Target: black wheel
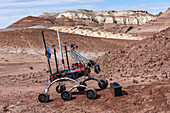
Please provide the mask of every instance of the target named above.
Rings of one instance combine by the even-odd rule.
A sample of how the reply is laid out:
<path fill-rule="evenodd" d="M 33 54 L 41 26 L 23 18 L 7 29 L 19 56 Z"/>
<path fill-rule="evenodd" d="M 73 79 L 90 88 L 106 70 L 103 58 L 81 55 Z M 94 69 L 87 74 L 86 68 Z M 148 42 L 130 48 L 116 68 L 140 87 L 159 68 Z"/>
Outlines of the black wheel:
<path fill-rule="evenodd" d="M 101 89 L 105 89 L 108 85 L 108 81 L 104 79 L 100 80 L 100 82 L 98 84 L 98 85 Z M 102 84 L 101 85 L 101 83 L 102 83 Z"/>
<path fill-rule="evenodd" d="M 98 74 L 100 72 L 100 68 L 99 65 L 95 65 L 94 67 L 94 71 Z"/>
<path fill-rule="evenodd" d="M 105 87 L 106 89 L 108 85 L 108 81 L 106 79 L 102 79 L 105 83 Z"/>
<path fill-rule="evenodd" d="M 87 88 L 83 87 L 78 87 L 77 88 L 79 91 L 83 91 Z M 83 85 L 87 86 L 87 84 L 85 83 L 80 82 L 80 85 Z"/>
<path fill-rule="evenodd" d="M 45 103 L 49 101 L 49 95 L 46 93 L 42 93 L 38 96 L 38 100 L 42 103 Z"/>
<path fill-rule="evenodd" d="M 66 90 L 66 89 L 65 85 L 59 85 L 56 87 L 56 91 L 59 93 L 61 93 Z"/>
<path fill-rule="evenodd" d="M 64 101 L 68 101 L 71 100 L 72 96 L 71 92 L 69 91 L 65 91 L 61 93 L 61 97 Z"/>
<path fill-rule="evenodd" d="M 96 90 L 94 89 L 89 89 L 86 93 L 86 97 L 91 100 L 95 99 L 97 95 Z"/>

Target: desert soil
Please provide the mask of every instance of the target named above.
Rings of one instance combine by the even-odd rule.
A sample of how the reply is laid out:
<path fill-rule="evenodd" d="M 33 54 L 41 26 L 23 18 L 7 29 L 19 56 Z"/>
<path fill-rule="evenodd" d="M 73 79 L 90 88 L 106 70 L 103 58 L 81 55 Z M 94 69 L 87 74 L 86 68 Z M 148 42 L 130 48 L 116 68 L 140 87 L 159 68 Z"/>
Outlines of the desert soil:
<path fill-rule="evenodd" d="M 49 76 L 48 66 L 43 51 L 43 46 L 41 34 L 41 30 L 31 29 L 29 30 L 0 32 L 0 45 L 1 49 L 0 58 L 0 112 L 12 112 L 16 113 L 21 112 L 37 113 L 39 112 L 43 113 L 50 112 L 48 113 L 59 112 L 108 112 L 114 113 L 121 112 L 163 112 L 167 113 L 170 112 L 170 72 L 169 70 L 170 66 L 169 62 L 170 54 L 170 46 L 169 29 L 166 30 L 148 39 L 140 41 L 122 40 L 117 40 L 100 38 L 69 34 L 65 33 L 61 33 L 61 41 L 64 42 L 74 43 L 79 46 L 78 50 L 84 54 L 95 54 L 91 56 L 87 55 L 87 58 L 96 60 L 95 61 L 101 65 L 101 73 L 97 74 L 92 72 L 91 75 L 96 78 L 101 79 L 105 78 L 111 83 L 116 82 L 122 84 L 123 96 L 115 97 L 110 93 L 110 83 L 108 89 L 100 90 L 96 82 L 91 81 L 87 82 L 88 87 L 97 89 L 97 98 L 94 100 L 88 100 L 85 96 L 84 92 L 79 93 L 77 89 L 72 90 L 73 97 L 71 101 L 63 101 L 60 96 L 55 90 L 57 84 L 52 86 L 49 93 L 50 97 L 50 101 L 47 103 L 40 103 L 38 100 L 38 95 L 44 91 L 46 85 L 45 81 Z M 58 44 L 56 32 L 51 30 L 45 30 L 45 35 L 47 38 L 47 43 L 50 47 L 53 43 Z M 64 82 L 68 88 L 74 85 L 70 82 Z M 52 58 L 53 71 L 55 71 L 54 59 Z M 78 81 L 82 81 L 85 77 L 81 77 Z M 23 51 L 15 51 L 20 48 Z M 35 51 L 30 53 L 29 49 Z M 40 53 L 35 53 L 41 49 Z M 5 49 L 3 48 L 14 48 L 12 49 Z"/>

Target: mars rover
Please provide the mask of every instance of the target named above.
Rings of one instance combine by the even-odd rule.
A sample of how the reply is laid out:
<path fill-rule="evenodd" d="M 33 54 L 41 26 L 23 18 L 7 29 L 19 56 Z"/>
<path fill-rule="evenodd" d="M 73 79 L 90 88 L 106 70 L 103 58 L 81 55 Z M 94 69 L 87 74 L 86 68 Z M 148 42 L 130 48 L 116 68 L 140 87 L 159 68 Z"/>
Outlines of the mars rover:
<path fill-rule="evenodd" d="M 45 92 L 40 94 L 38 97 L 38 99 L 41 103 L 45 103 L 49 101 L 49 94 L 48 96 L 49 89 L 54 83 L 58 83 L 56 90 L 59 93 L 61 93 L 61 98 L 66 101 L 71 100 L 72 96 L 72 95 L 71 91 L 75 88 L 76 88 L 80 91 L 85 91 L 86 88 L 87 90 L 85 93 L 85 94 L 87 98 L 92 100 L 96 98 L 97 94 L 96 90 L 91 88 L 87 87 L 87 84 L 85 82 L 90 80 L 94 80 L 98 82 L 98 86 L 102 89 L 105 89 L 108 85 L 108 81 L 104 79 L 103 80 L 99 80 L 90 76 L 91 68 L 93 68 L 96 74 L 97 72 L 97 75 L 100 71 L 100 68 L 98 64 L 91 60 L 89 60 L 84 57 L 77 52 L 77 48 L 79 47 L 75 46 L 75 44 L 71 44 L 69 47 L 65 42 L 64 44 L 67 63 L 68 68 L 66 70 L 65 65 L 63 55 L 61 42 L 60 39 L 59 31 L 57 31 L 59 44 L 61 55 L 62 63 L 62 67 L 63 69 L 59 71 L 58 66 L 55 45 L 50 46 L 53 47 L 54 51 L 54 55 L 56 66 L 56 72 L 52 73 L 50 62 L 51 53 L 52 53 L 45 41 L 44 32 L 43 30 L 42 32 L 43 40 L 48 63 L 50 72 L 50 77 L 47 81 L 47 83 L 50 79 L 50 84 L 48 85 L 46 85 Z M 77 84 L 73 86 L 68 90 L 66 90 L 66 88 L 64 84 L 63 85 L 63 81 L 72 81 Z M 72 65 L 70 69 L 70 66 L 68 56 L 68 52 L 72 58 L 73 58 L 75 62 Z M 87 76 L 87 78 L 80 82 L 77 81 L 78 77 L 79 78 L 83 76 Z"/>

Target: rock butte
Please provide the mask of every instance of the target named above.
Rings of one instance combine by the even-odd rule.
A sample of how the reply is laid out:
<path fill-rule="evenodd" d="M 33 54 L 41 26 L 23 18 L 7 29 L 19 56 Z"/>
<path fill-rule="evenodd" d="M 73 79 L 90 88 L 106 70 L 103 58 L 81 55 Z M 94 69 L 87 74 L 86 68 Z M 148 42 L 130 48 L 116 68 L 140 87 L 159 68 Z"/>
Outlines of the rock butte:
<path fill-rule="evenodd" d="M 170 26 L 170 7 L 166 12 L 155 15 L 150 14 L 146 11 L 136 11 L 132 10 L 122 11 L 95 11 L 82 9 L 74 10 L 69 10 L 64 12 L 58 13 L 45 13 L 37 17 L 28 16 L 14 23 L 5 29 L 6 30 L 26 29 L 33 28 L 47 28 L 55 30 L 59 30 L 62 32 L 70 33 L 88 36 L 107 38 L 122 39 L 139 40 L 143 39 L 148 36 L 150 36 L 156 33 L 166 29 Z"/>

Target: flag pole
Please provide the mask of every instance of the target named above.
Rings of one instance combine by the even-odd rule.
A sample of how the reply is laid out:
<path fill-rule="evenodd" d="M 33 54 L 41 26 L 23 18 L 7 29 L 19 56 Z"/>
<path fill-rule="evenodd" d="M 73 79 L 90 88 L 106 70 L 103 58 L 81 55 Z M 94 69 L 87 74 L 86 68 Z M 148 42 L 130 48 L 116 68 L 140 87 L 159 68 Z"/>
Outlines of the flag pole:
<path fill-rule="evenodd" d="M 42 33 L 44 45 L 46 53 L 47 53 L 47 49 L 45 39 L 44 35 L 44 31 L 43 29 Z M 48 63 L 49 67 L 50 74 L 52 75 L 51 65 L 50 64 L 50 60 L 47 58 Z"/>

